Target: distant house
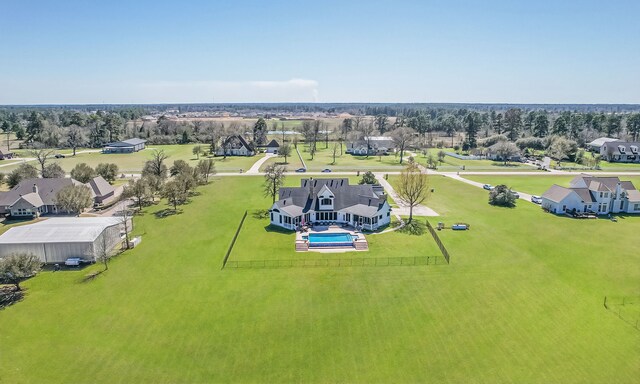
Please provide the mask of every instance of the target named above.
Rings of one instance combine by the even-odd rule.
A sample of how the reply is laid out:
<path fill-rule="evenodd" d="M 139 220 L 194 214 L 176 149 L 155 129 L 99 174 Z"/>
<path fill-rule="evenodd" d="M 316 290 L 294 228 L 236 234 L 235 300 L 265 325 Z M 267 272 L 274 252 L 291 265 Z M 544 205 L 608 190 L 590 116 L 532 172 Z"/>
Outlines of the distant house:
<path fill-rule="evenodd" d="M 255 156 L 255 149 L 252 144 L 248 143 L 241 135 L 234 135 L 227 138 L 218 149 L 215 154 L 218 156 Z"/>
<path fill-rule="evenodd" d="M 97 176 L 91 180 L 86 184 L 92 191 L 92 195 L 94 198 L 94 204 L 103 204 L 109 200 L 114 197 L 115 189 L 101 176 Z"/>
<path fill-rule="evenodd" d="M 313 179 L 302 179 L 300 187 L 291 187 L 281 188 L 279 192 L 279 198 L 270 209 L 270 221 L 272 225 L 294 230 L 301 224 L 314 223 L 333 223 L 360 226 L 367 230 L 375 230 L 390 223 L 390 213 L 391 209 L 384 190 L 381 186 L 367 185 L 350 185 L 348 178 L 330 179 Z"/>
<path fill-rule="evenodd" d="M 141 150 L 145 149 L 146 140 L 137 138 L 136 138 L 126 140 L 117 142 L 107 143 L 103 148 L 103 153 L 130 153 L 137 152 Z"/>
<path fill-rule="evenodd" d="M 499 142 L 487 148 L 486 159 L 497 161 L 510 161 L 517 162 L 521 161 L 522 156 L 519 152 L 512 155 L 506 160 L 503 155 L 499 153 L 499 146 L 502 144 Z"/>
<path fill-rule="evenodd" d="M 560 214 L 565 212 L 605 214 L 612 213 L 640 213 L 640 193 L 630 181 L 622 181 L 617 177 L 595 177 L 584 174 L 574 178 L 570 183 L 569 189 L 555 184 L 542 195 L 542 207 L 552 213 Z"/>
<path fill-rule="evenodd" d="M 604 160 L 611 162 L 640 163 L 640 142 L 611 141 L 609 142 L 605 142 L 600 148 L 600 154 Z"/>
<path fill-rule="evenodd" d="M 380 153 L 387 154 L 393 153 L 395 150 L 395 143 L 391 137 L 381 136 L 377 136 L 349 142 L 348 141 L 345 152 L 354 155 L 376 155 Z"/>
<path fill-rule="evenodd" d="M 619 141 L 619 139 L 605 137 L 601 137 L 599 138 L 594 140 L 587 144 L 586 145 L 587 149 L 588 149 L 594 152 L 598 152 L 599 153 L 602 146 L 606 143 L 615 141 Z"/>
<path fill-rule="evenodd" d="M 279 150 L 280 145 L 279 144 L 275 139 L 273 139 L 265 146 L 266 150 L 266 154 L 267 153 L 277 154 Z"/>
<path fill-rule="evenodd" d="M 8 214 L 13 217 L 38 217 L 45 214 L 69 213 L 62 210 L 57 204 L 55 199 L 58 192 L 64 188 L 71 185 L 84 185 L 76 180 L 69 178 L 38 178 L 22 180 L 17 186 L 6 192 L 0 192 L 0 214 Z"/>
<path fill-rule="evenodd" d="M 0 160 L 11 159 L 13 158 L 13 153 L 8 151 L 0 150 Z"/>

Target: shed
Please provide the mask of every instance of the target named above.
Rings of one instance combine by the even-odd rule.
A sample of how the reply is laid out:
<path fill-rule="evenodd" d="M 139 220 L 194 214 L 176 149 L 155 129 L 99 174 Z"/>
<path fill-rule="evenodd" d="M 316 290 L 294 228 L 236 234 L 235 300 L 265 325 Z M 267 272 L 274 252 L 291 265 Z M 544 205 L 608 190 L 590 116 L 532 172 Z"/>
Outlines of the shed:
<path fill-rule="evenodd" d="M 137 138 L 133 138 L 127 140 L 116 142 L 108 143 L 103 147 L 103 153 L 130 153 L 137 152 L 141 150 L 145 149 L 146 140 Z"/>
<path fill-rule="evenodd" d="M 70 257 L 79 257 L 87 261 L 95 261 L 103 249 L 110 251 L 117 245 L 121 243 L 124 233 L 124 226 L 120 218 L 112 217 L 67 217 L 65 218 L 52 218 L 35 223 L 11 228 L 0 237 L 0 258 L 19 253 L 26 253 L 36 255 L 43 263 L 61 263 Z M 131 229 L 131 224 L 126 227 Z"/>

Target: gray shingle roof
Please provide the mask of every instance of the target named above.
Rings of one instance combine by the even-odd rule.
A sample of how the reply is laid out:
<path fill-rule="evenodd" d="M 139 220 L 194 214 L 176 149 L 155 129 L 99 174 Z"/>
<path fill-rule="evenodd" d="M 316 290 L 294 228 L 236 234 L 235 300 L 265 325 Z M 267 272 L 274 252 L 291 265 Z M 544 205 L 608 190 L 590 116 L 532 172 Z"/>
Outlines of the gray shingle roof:
<path fill-rule="evenodd" d="M 137 138 L 131 138 L 133 139 L 129 139 L 121 141 L 116 142 L 108 143 L 104 146 L 115 147 L 126 147 L 133 146 L 145 143 L 148 141 L 143 139 Z"/>
<path fill-rule="evenodd" d="M 114 192 L 114 188 L 101 176 L 97 176 L 88 182 L 87 185 L 92 189 L 95 196 L 104 196 L 110 193 Z"/>
<path fill-rule="evenodd" d="M 21 196 L 33 193 L 33 185 L 37 186 L 39 195 L 44 205 L 55 205 L 56 194 L 65 187 L 71 185 L 83 185 L 82 183 L 70 178 L 37 178 L 35 179 L 27 179 L 20 182 L 19 184 L 9 191 L 5 192 L 0 192 L 0 206 L 9 206 L 16 202 Z"/>
<path fill-rule="evenodd" d="M 573 192 L 571 189 L 560 186 L 561 185 L 553 184 L 541 197 L 556 202 L 560 202 Z"/>
<path fill-rule="evenodd" d="M 333 203 L 334 211 L 343 210 L 351 213 L 370 217 L 376 213 L 386 201 L 387 196 L 382 193 L 378 194 L 372 185 L 350 185 L 348 178 L 334 178 L 330 179 L 301 179 L 301 187 L 286 187 L 280 189 L 279 198 L 275 205 L 281 210 L 292 216 L 298 216 L 311 210 L 319 211 L 319 203 L 318 194 L 326 187 L 334 196 Z"/>

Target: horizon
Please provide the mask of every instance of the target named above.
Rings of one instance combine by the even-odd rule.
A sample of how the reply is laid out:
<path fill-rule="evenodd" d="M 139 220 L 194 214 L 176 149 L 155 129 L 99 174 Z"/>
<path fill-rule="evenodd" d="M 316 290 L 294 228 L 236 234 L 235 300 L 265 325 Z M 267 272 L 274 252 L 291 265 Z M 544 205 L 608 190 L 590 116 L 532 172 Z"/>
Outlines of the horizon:
<path fill-rule="evenodd" d="M 640 10 L 640 2 L 621 0 L 603 4 L 594 0 L 557 3 L 549 0 L 514 4 L 505 0 L 438 2 L 328 2 L 323 3 L 282 1 L 266 4 L 254 1 L 225 3 L 196 0 L 178 4 L 159 4 L 146 0 L 131 4 L 116 0 L 107 7 L 73 0 L 54 4 L 43 1 L 7 4 L 0 18 L 0 34 L 11 37 L 0 40 L 0 47 L 6 54 L 0 62 L 0 104 L 13 106 L 54 105 L 264 104 L 301 103 L 384 104 L 415 104 L 640 105 L 640 51 L 632 49 L 640 29 L 634 18 Z"/>

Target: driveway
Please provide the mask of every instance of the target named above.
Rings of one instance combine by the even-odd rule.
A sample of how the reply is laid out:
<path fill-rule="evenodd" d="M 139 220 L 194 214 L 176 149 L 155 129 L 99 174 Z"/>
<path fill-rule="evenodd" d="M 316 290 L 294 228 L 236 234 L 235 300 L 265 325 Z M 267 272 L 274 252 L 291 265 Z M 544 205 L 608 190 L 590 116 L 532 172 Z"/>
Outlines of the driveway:
<path fill-rule="evenodd" d="M 394 215 L 399 216 L 409 216 L 410 208 L 408 204 L 403 200 L 402 200 L 393 187 L 387 180 L 385 180 L 382 173 L 373 173 L 381 186 L 383 186 L 388 195 L 395 201 L 397 207 L 392 208 Z M 413 216 L 440 216 L 433 210 L 423 205 L 418 205 L 413 208 Z"/>
<path fill-rule="evenodd" d="M 251 175 L 260 174 L 259 170 L 262 165 L 269 159 L 273 157 L 277 156 L 277 154 L 270 153 L 266 153 L 265 156 L 257 160 L 246 173 Z"/>

